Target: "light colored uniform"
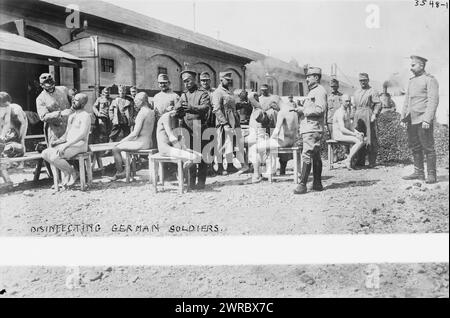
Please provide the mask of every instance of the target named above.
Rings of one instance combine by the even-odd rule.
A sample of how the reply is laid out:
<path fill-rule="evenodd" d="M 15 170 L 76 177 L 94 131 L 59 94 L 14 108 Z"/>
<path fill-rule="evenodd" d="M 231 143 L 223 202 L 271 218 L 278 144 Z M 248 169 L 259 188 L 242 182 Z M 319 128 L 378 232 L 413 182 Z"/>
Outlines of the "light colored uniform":
<path fill-rule="evenodd" d="M 156 114 L 158 118 L 168 111 L 169 106 L 175 106 L 178 102 L 180 98 L 176 93 L 171 90 L 167 91 L 169 92 L 164 92 L 162 91 L 158 93 L 154 96 L 153 101 L 154 107 L 157 113 Z"/>
<path fill-rule="evenodd" d="M 64 135 L 67 127 L 67 116 L 61 116 L 60 112 L 71 107 L 68 96 L 70 94 L 66 86 L 56 86 L 54 92 L 50 93 L 45 90 L 42 91 L 36 99 L 37 112 L 40 118 L 44 123 L 44 133 L 46 136 L 47 144 L 50 145 L 59 138 Z"/>

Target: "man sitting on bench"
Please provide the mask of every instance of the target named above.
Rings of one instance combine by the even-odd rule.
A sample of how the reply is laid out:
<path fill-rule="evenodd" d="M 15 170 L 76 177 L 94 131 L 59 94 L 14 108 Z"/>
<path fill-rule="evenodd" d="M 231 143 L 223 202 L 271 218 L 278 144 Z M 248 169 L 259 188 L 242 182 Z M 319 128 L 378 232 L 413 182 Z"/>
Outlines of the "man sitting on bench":
<path fill-rule="evenodd" d="M 347 143 L 354 144 L 350 150 L 350 152 L 346 160 L 344 161 L 347 168 L 352 170 L 352 159 L 361 148 L 364 144 L 364 134 L 360 132 L 353 128 L 351 121 L 351 101 L 350 97 L 346 93 L 342 97 L 343 103 L 342 107 L 338 108 L 335 112 L 333 119 L 333 139 L 339 142 L 343 142 Z"/>
<path fill-rule="evenodd" d="M 10 96 L 7 92 L 0 92 L 0 157 L 22 157 L 25 152 L 25 144 L 24 142 L 27 129 L 27 118 L 25 113 L 18 104 L 11 103 L 12 100 Z M 5 172 L 6 167 L 0 167 L 0 174 L 5 183 L 11 184 L 11 181 L 6 171 Z"/>
<path fill-rule="evenodd" d="M 45 149 L 42 153 L 42 158 L 62 171 L 63 177 L 62 184 L 69 187 L 75 183 L 79 176 L 75 169 L 66 161 L 81 153 L 87 152 L 88 148 L 88 139 L 91 123 L 91 116 L 84 108 L 88 101 L 87 95 L 80 93 L 75 95 L 72 102 L 72 108 L 75 112 L 70 115 L 68 119 L 68 126 L 65 134 L 58 140 L 53 143 L 54 147 Z"/>
<path fill-rule="evenodd" d="M 159 153 L 163 156 L 173 157 L 185 160 L 184 168 L 187 168 L 193 164 L 201 161 L 201 154 L 190 149 L 186 146 L 182 138 L 176 134 L 179 127 L 179 120 L 184 118 L 185 114 L 185 109 L 181 106 L 177 105 L 174 110 L 172 110 L 163 114 L 158 121 L 157 128 L 157 140 Z M 178 133 L 180 136 L 181 130 Z"/>
<path fill-rule="evenodd" d="M 126 137 L 119 142 L 112 150 L 116 168 L 116 173 L 113 178 L 114 180 L 125 177 L 125 173 L 123 169 L 123 159 L 121 153 L 123 151 L 135 151 L 154 148 L 156 146 L 152 144 L 152 136 L 155 125 L 155 111 L 150 108 L 151 107 L 148 100 L 148 96 L 146 92 L 141 92 L 136 95 L 134 100 L 135 106 L 139 111 L 135 120 L 135 125 L 133 131 Z"/>

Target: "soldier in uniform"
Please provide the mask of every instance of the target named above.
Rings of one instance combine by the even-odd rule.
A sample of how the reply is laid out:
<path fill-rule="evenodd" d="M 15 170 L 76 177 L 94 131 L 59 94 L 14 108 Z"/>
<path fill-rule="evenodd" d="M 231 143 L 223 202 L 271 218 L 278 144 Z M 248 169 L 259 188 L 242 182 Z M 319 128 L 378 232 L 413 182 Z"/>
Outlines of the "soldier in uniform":
<path fill-rule="evenodd" d="M 112 100 L 110 94 L 109 88 L 105 87 L 102 91 L 101 96 L 97 98 L 93 106 L 93 112 L 96 118 L 94 134 L 94 143 L 107 143 L 109 140 L 109 136 L 111 127 L 111 123 L 109 117 L 109 110 Z"/>
<path fill-rule="evenodd" d="M 119 96 L 113 100 L 109 108 L 109 117 L 112 124 L 112 128 L 110 134 L 110 140 L 115 142 L 119 140 L 121 132 L 123 138 L 129 135 L 131 129 L 130 127 L 134 126 L 134 102 L 132 103 L 126 96 L 126 87 L 123 85 L 119 85 L 118 90 Z"/>
<path fill-rule="evenodd" d="M 186 90 L 182 94 L 179 102 L 186 114 L 183 119 L 182 127 L 188 130 L 190 137 L 190 149 L 195 151 L 201 153 L 205 144 L 202 139 L 203 132 L 207 127 L 207 120 L 211 107 L 210 96 L 208 91 L 198 87 L 195 80 L 197 74 L 193 71 L 186 70 L 180 73 Z M 192 189 L 204 189 L 207 175 L 207 164 L 203 157 L 200 162 L 190 167 L 190 181 Z M 199 145 L 202 149 L 196 149 Z"/>
<path fill-rule="evenodd" d="M 371 168 L 375 167 L 376 163 L 378 144 L 376 126 L 376 120 L 381 111 L 381 103 L 378 92 L 369 85 L 369 77 L 367 73 L 359 73 L 359 79 L 361 87 L 354 94 L 354 121 L 355 129 L 360 132 L 363 132 L 367 140 L 367 147 L 361 148 L 358 152 L 356 166 L 365 166 L 365 158 L 367 153 L 369 161 L 369 167 Z"/>
<path fill-rule="evenodd" d="M 321 75 L 321 69 L 316 67 L 310 67 L 307 72 L 306 79 L 309 90 L 307 97 L 304 102 L 303 106 L 295 109 L 303 118 L 300 125 L 300 131 L 302 135 L 303 142 L 302 161 L 302 168 L 300 184 L 294 191 L 295 194 L 303 194 L 307 192 L 307 182 L 312 167 L 313 170 L 313 185 L 312 189 L 318 191 L 322 191 L 323 187 L 321 182 L 322 166 L 322 162 L 320 154 L 321 150 L 321 141 L 324 130 L 324 120 L 327 109 L 327 93 L 324 87 L 320 85 Z"/>
<path fill-rule="evenodd" d="M 165 112 L 172 110 L 179 100 L 179 96 L 174 92 L 172 90 L 170 86 L 171 83 L 167 74 L 158 74 L 158 83 L 161 91 L 156 94 L 153 99 L 154 106 L 156 113 L 157 118 L 161 117 Z"/>
<path fill-rule="evenodd" d="M 411 56 L 411 70 L 414 76 L 410 79 L 404 105 L 402 111 L 401 118 L 403 125 L 407 127 L 409 146 L 413 153 L 414 167 L 414 173 L 408 176 L 402 178 L 406 180 L 412 180 L 416 179 L 425 180 L 424 167 L 424 153 L 425 153 L 427 165 L 427 176 L 426 183 L 436 183 L 436 153 L 434 145 L 433 126 L 435 115 L 439 102 L 439 85 L 436 79 L 425 71 L 427 59 L 419 56 Z"/>
<path fill-rule="evenodd" d="M 50 147 L 56 143 L 58 139 L 62 137 L 66 131 L 68 118 L 71 113 L 72 115 L 71 105 L 69 101 L 69 90 L 64 86 L 55 86 L 55 82 L 51 74 L 47 73 L 40 74 L 39 81 L 43 90 L 36 99 L 37 112 L 40 118 L 44 123 L 44 132 L 48 146 Z"/>
<path fill-rule="evenodd" d="M 220 78 L 221 84 L 217 87 L 212 96 L 213 112 L 216 118 L 216 126 L 219 130 L 218 137 L 218 141 L 220 148 L 216 157 L 219 157 L 217 162 L 221 162 L 221 158 L 222 149 L 225 149 L 225 153 L 227 162 L 227 171 L 233 164 L 232 156 L 234 149 L 234 144 L 233 140 L 235 135 L 239 149 L 236 153 L 236 157 L 241 165 L 241 169 L 236 173 L 241 174 L 245 172 L 249 169 L 248 165 L 244 160 L 243 138 L 240 127 L 240 117 L 236 109 L 236 100 L 234 95 L 229 89 L 230 82 L 232 81 L 232 72 L 220 72 Z M 222 137 L 225 133 L 224 144 L 222 145 L 223 138 Z"/>

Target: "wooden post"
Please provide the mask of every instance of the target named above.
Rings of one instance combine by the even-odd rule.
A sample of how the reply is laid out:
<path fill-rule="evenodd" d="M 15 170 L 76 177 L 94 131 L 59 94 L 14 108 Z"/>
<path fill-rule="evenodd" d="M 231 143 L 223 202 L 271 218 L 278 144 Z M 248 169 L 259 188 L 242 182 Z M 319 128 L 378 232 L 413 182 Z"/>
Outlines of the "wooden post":
<path fill-rule="evenodd" d="M 77 91 L 80 91 L 80 69 L 78 68 L 73 68 L 73 85 L 76 90 L 77 88 Z"/>

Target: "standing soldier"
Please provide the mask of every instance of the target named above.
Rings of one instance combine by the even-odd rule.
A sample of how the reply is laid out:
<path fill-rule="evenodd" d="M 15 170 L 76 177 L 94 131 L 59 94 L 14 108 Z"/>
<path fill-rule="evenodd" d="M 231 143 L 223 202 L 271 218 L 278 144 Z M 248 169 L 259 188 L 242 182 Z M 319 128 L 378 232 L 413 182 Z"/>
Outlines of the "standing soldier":
<path fill-rule="evenodd" d="M 60 138 L 64 135 L 67 127 L 67 121 L 70 114 L 72 114 L 71 106 L 69 100 L 69 90 L 64 86 L 55 86 L 55 82 L 51 74 L 47 73 L 40 74 L 39 80 L 41 87 L 44 89 L 36 99 L 37 111 L 42 122 L 44 122 L 44 133 L 48 146 L 51 147 Z"/>
<path fill-rule="evenodd" d="M 172 110 L 179 100 L 179 96 L 174 92 L 172 90 L 170 86 L 171 83 L 167 74 L 158 74 L 158 83 L 161 91 L 157 93 L 154 97 L 153 101 L 156 113 L 157 120 L 161 116 L 166 112 Z"/>
<path fill-rule="evenodd" d="M 232 72 L 220 72 L 220 79 L 221 83 L 214 92 L 212 96 L 213 111 L 216 118 L 216 125 L 219 129 L 218 138 L 218 143 L 220 148 L 216 156 L 219 163 L 221 162 L 222 157 L 221 153 L 224 148 L 227 162 L 227 169 L 228 171 L 233 164 L 233 160 L 232 158 L 234 150 L 234 136 L 236 136 L 237 144 L 239 148 L 236 154 L 237 159 L 241 165 L 241 169 L 237 172 L 240 174 L 246 172 L 249 168 L 244 158 L 242 146 L 243 146 L 243 138 L 240 127 L 240 117 L 236 109 L 236 101 L 234 96 L 230 89 L 230 84 L 232 80 Z M 225 134 L 224 138 L 221 137 Z"/>
<path fill-rule="evenodd" d="M 192 71 L 186 70 L 180 73 L 186 90 L 182 94 L 179 102 L 186 114 L 183 119 L 182 127 L 188 130 L 190 137 L 190 149 L 194 150 L 201 153 L 204 146 L 202 138 L 203 131 L 207 128 L 207 119 L 211 106 L 209 93 L 202 88 L 199 88 L 196 83 L 196 73 Z M 204 189 L 207 175 L 207 164 L 204 160 L 204 157 L 200 162 L 190 167 L 190 182 L 192 189 Z M 197 144 L 202 149 L 196 149 Z"/>
<path fill-rule="evenodd" d="M 355 109 L 354 116 L 354 122 L 356 130 L 363 133 L 367 139 L 367 149 L 364 147 L 358 151 L 356 166 L 364 166 L 366 154 L 367 153 L 369 161 L 369 168 L 373 168 L 376 164 L 378 145 L 376 126 L 376 120 L 381 110 L 381 103 L 378 92 L 369 85 L 369 77 L 367 73 L 359 73 L 359 79 L 361 87 L 354 94 L 354 105 Z"/>
<path fill-rule="evenodd" d="M 318 191 L 322 191 L 323 187 L 321 181 L 322 170 L 321 149 L 321 141 L 324 130 L 324 120 L 327 109 L 327 93 L 324 87 L 320 85 L 321 75 L 321 69 L 316 67 L 310 67 L 307 72 L 306 77 L 309 92 L 303 106 L 294 109 L 304 117 L 300 125 L 300 131 L 302 135 L 303 142 L 302 161 L 303 162 L 300 183 L 294 191 L 295 194 L 303 194 L 307 192 L 307 182 L 312 166 L 313 172 L 313 185 L 312 189 Z"/>
<path fill-rule="evenodd" d="M 119 85 L 118 90 L 119 96 L 113 100 L 110 106 L 109 111 L 109 116 L 112 126 L 110 136 L 110 140 L 115 142 L 119 140 L 121 132 L 122 134 L 122 138 L 128 136 L 130 132 L 130 127 L 134 126 L 134 104 L 130 100 L 126 98 L 126 87 L 123 85 Z"/>
<path fill-rule="evenodd" d="M 402 124 L 407 127 L 409 146 L 412 150 L 414 163 L 414 173 L 408 176 L 402 178 L 406 180 L 412 180 L 416 179 L 425 180 L 424 169 L 424 153 L 425 153 L 427 165 L 427 178 L 426 183 L 437 183 L 436 170 L 436 154 L 434 144 L 433 127 L 433 123 L 439 100 L 439 85 L 436 79 L 431 75 L 425 72 L 425 66 L 428 59 L 418 56 L 411 56 L 411 70 L 414 76 L 410 79 L 401 117 Z"/>
<path fill-rule="evenodd" d="M 93 106 L 93 112 L 96 118 L 94 134 L 94 143 L 107 143 L 109 140 L 109 136 L 111 127 L 111 123 L 109 117 L 109 110 L 112 100 L 110 94 L 109 88 L 105 87 L 102 91 L 101 96 L 97 98 Z"/>

